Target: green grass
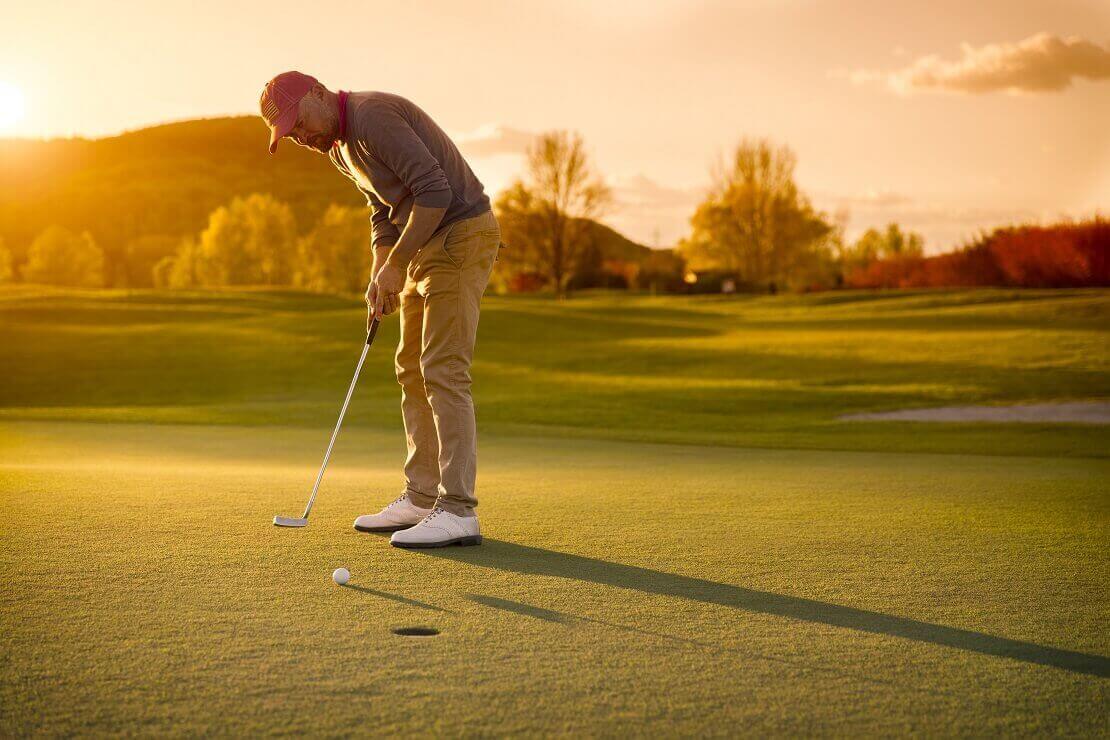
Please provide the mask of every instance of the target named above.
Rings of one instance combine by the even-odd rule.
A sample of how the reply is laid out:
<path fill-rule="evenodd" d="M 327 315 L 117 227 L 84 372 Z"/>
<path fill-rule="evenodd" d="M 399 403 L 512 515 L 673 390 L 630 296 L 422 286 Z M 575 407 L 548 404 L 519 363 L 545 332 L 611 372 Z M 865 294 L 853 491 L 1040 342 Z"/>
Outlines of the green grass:
<path fill-rule="evenodd" d="M 387 323 L 368 366 L 308 529 L 277 530 L 268 521 L 302 507 L 359 349 L 360 307 L 346 300 L 271 292 L 96 294 L 23 288 L 0 295 L 0 735 L 77 734 L 799 735 L 1105 734 L 1110 684 L 1110 472 L 1104 428 L 1030 425 L 845 424 L 840 413 L 915 405 L 1107 397 L 1109 298 L 1105 292 L 860 294 L 737 300 L 590 296 L 561 305 L 544 299 L 492 298 L 483 313 L 475 386 L 482 432 L 479 489 L 485 546 L 433 553 L 407 552 L 350 529 L 350 521 L 398 492 L 403 449 L 390 356 L 397 326 Z M 435 638 L 398 638 L 390 629 L 417 624 L 441 630 Z M 353 571 L 350 588 L 335 587 L 329 573 L 341 564 Z"/>
<path fill-rule="evenodd" d="M 957 292 L 823 294 L 801 297 L 721 299 L 593 295 L 562 303 L 542 298 L 486 298 L 473 377 L 481 425 L 488 431 L 627 440 L 754 447 L 953 452 L 1011 455 L 1103 456 L 1110 434 L 1090 427 L 839 422 L 844 413 L 922 406 L 1110 397 L 1110 294 L 1106 291 L 979 291 Z M 80 292 L 25 288 L 0 293 L 0 418 L 328 427 L 357 358 L 365 310 L 357 301 L 287 292 Z M 398 324 L 390 319 L 368 361 L 351 424 L 396 430 L 398 394 L 391 364 Z"/>

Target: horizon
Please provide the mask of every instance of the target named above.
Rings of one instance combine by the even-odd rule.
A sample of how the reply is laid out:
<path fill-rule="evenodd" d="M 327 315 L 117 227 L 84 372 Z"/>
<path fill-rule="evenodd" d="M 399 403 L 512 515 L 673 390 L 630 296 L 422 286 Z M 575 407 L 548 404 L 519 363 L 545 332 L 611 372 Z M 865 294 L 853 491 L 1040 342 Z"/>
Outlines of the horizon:
<path fill-rule="evenodd" d="M 203 119 L 253 115 L 258 90 L 270 75 L 290 67 L 313 73 L 330 88 L 391 90 L 415 101 L 450 134 L 493 196 L 522 172 L 522 153 L 533 135 L 560 127 L 581 132 L 594 165 L 614 190 L 615 205 L 598 220 L 647 246 L 671 246 L 688 232 L 688 220 L 709 182 L 712 163 L 744 137 L 767 138 L 797 153 L 797 182 L 816 208 L 831 214 L 848 210 L 847 237 L 893 222 L 924 234 L 928 253 L 946 252 L 992 226 L 1094 216 L 1110 201 L 1110 98 L 1110 7 L 1082 0 L 1059 3 L 992 0 L 970 10 L 955 3 L 902 2 L 892 6 L 858 0 L 836 6 L 802 1 L 687 4 L 665 0 L 650 5 L 535 2 L 533 24 L 519 23 L 508 3 L 480 2 L 477 11 L 463 18 L 446 6 L 414 8 L 377 7 L 375 18 L 394 28 L 421 28 L 427 53 L 414 56 L 400 33 L 372 37 L 376 53 L 368 63 L 359 50 L 303 33 L 298 17 L 271 13 L 265 39 L 258 32 L 256 3 L 229 8 L 217 27 L 203 13 L 179 18 L 178 31 L 158 37 L 166 48 L 152 49 L 148 32 L 164 26 L 176 7 L 123 3 L 110 13 L 84 7 L 66 8 L 71 22 L 44 35 L 52 3 L 11 10 L 16 41 L 0 51 L 0 84 L 19 91 L 16 123 L 1 116 L 0 139 L 105 139 L 152 127 Z M 456 39 L 468 29 L 495 37 L 498 43 L 475 47 L 463 65 Z M 461 85 L 446 63 L 474 69 L 475 86 Z M 218 41 L 230 51 L 195 55 L 197 43 Z M 99 31 L 112 32 L 118 46 L 105 55 Z M 98 66 L 73 63 L 98 53 Z M 287 50 L 295 43 L 303 48 L 294 63 Z M 491 32 L 515 22 L 512 35 Z M 118 84 L 95 84 L 107 75 Z"/>

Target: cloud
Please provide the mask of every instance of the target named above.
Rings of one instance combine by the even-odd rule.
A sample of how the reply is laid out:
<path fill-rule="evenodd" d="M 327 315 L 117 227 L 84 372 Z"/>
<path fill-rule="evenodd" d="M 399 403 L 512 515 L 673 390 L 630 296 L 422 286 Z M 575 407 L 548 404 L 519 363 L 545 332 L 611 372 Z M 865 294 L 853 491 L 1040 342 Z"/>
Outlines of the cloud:
<path fill-rule="evenodd" d="M 469 155 L 476 157 L 504 155 L 519 155 L 524 153 L 531 144 L 535 137 L 534 133 L 501 125 L 488 124 L 470 132 L 457 135 L 454 138 L 458 146 Z"/>
<path fill-rule="evenodd" d="M 885 189 L 873 189 L 858 193 L 810 192 L 814 205 L 834 219 L 839 211 L 847 215 L 846 236 L 853 241 L 869 228 L 884 229 L 891 221 L 925 236 L 927 252 L 934 253 L 954 248 L 971 240 L 980 232 L 1002 225 L 1042 220 L 1056 215 L 1020 207 L 987 207 L 977 204 L 961 204 L 917 198 L 904 193 Z M 642 174 L 611 178 L 608 183 L 613 193 L 613 204 L 601 220 L 630 238 L 649 246 L 670 246 L 689 234 L 689 219 L 706 194 L 706 187 L 684 187 L 662 184 Z"/>
<path fill-rule="evenodd" d="M 1110 50 L 1078 37 L 1063 38 L 1047 33 L 1040 33 L 1016 43 L 989 44 L 977 48 L 965 43 L 962 47 L 962 59 L 949 61 L 937 55 L 922 56 L 903 69 L 887 72 L 872 69 L 838 70 L 830 71 L 830 76 L 849 79 L 853 84 L 884 83 L 892 91 L 905 95 L 917 92 L 944 92 L 980 94 L 1002 91 L 1013 93 L 1059 92 L 1071 86 L 1075 79 L 1110 80 Z"/>
<path fill-rule="evenodd" d="M 861 194 L 842 196 L 830 196 L 825 199 L 834 203 L 836 208 L 861 208 L 874 210 L 907 205 L 913 200 L 905 195 L 890 191 L 880 191 L 872 190 Z"/>
<path fill-rule="evenodd" d="M 614 178 L 608 182 L 613 195 L 612 207 L 601 220 L 632 239 L 649 246 L 671 246 L 688 233 L 689 218 L 704 196 L 704 189 L 699 187 L 678 187 L 661 184 L 642 174 Z"/>
<path fill-rule="evenodd" d="M 662 185 L 642 174 L 619 177 L 609 184 L 615 199 L 626 207 L 671 207 L 680 206 L 684 207 L 696 205 L 704 195 L 701 188 L 682 188 Z"/>
<path fill-rule="evenodd" d="M 1055 215 L 1021 207 L 991 207 L 924 200 L 889 191 L 870 191 L 858 194 L 813 193 L 813 200 L 817 207 L 831 214 L 846 210 L 848 218 L 846 236 L 852 242 L 869 228 L 883 229 L 890 223 L 894 222 L 905 228 L 921 233 L 925 238 L 927 252 L 934 253 L 954 248 L 973 239 L 978 232 L 1004 225 L 1039 221 L 1051 218 Z"/>

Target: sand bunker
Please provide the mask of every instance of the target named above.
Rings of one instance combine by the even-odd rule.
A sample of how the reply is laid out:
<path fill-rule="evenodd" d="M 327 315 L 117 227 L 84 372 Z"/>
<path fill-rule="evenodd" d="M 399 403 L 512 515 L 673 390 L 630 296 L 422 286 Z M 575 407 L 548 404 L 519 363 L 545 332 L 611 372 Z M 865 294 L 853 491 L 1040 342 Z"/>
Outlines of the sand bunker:
<path fill-rule="evenodd" d="M 916 421 L 941 422 L 1044 423 L 1110 424 L 1110 401 L 1040 403 L 1003 406 L 962 406 L 910 409 L 886 412 L 862 413 L 840 416 L 839 420 L 852 421 Z"/>

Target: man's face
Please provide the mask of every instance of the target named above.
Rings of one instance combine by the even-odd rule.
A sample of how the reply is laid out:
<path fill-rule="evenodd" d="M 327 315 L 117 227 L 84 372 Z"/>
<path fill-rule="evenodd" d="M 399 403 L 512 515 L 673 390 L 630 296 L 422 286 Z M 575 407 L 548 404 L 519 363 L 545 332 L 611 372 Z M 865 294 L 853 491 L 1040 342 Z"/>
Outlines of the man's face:
<path fill-rule="evenodd" d="M 303 96 L 298 106 L 298 117 L 295 125 L 287 136 L 299 145 L 325 154 L 332 146 L 338 135 L 338 123 L 334 116 L 330 115 L 322 101 L 312 94 Z"/>

